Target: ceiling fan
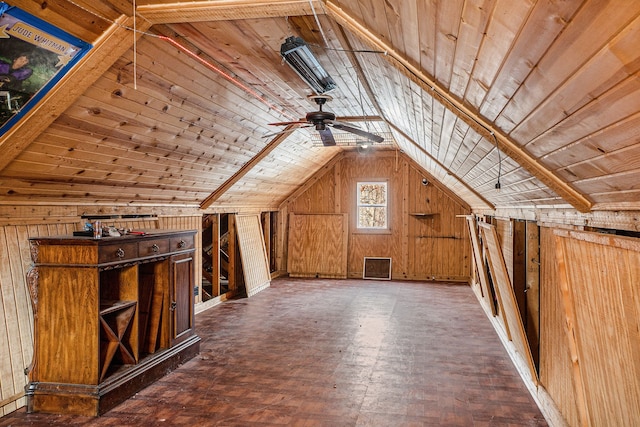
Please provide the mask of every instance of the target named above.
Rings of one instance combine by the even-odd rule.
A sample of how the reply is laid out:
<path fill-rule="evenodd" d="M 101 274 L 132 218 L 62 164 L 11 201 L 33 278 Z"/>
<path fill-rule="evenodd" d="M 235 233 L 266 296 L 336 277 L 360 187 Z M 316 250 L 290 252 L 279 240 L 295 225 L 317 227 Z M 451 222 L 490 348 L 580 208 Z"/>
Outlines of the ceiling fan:
<path fill-rule="evenodd" d="M 323 105 L 333 98 L 327 95 L 310 95 L 308 98 L 315 102 L 318 106 L 318 111 L 311 112 L 307 113 L 304 121 L 281 122 L 269 124 L 276 126 L 285 126 L 299 124 L 303 127 L 314 127 L 319 133 L 323 145 L 328 146 L 335 146 L 336 142 L 331 131 L 331 127 L 357 135 L 367 139 L 368 141 L 380 143 L 384 141 L 383 137 L 363 130 L 345 123 L 337 121 L 334 113 L 323 111 Z"/>

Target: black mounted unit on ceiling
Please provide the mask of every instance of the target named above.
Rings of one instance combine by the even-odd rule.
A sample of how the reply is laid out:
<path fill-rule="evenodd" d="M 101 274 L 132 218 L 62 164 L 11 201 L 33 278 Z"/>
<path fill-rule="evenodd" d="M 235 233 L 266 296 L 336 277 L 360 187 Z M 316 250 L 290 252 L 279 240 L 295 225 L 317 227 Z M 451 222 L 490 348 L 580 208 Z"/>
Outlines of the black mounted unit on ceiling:
<path fill-rule="evenodd" d="M 309 48 L 307 44 L 302 38 L 292 36 L 287 38 L 281 46 L 280 52 L 283 58 L 302 79 L 318 94 L 323 94 L 336 88 L 337 85 L 321 65 Z"/>

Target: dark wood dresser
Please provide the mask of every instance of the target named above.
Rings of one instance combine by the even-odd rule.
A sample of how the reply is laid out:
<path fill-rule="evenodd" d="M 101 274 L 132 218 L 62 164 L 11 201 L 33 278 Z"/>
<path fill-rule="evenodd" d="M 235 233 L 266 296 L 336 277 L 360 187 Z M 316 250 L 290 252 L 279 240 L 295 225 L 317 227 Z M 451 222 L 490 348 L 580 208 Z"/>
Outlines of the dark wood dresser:
<path fill-rule="evenodd" d="M 199 353 L 200 338 L 194 332 L 194 269 L 195 231 L 152 231 L 142 235 L 97 238 L 71 236 L 34 238 L 30 242 L 34 265 L 29 274 L 28 282 L 34 310 L 34 357 L 29 372 L 29 383 L 26 389 L 28 412 L 64 413 L 95 416 L 102 414 Z"/>

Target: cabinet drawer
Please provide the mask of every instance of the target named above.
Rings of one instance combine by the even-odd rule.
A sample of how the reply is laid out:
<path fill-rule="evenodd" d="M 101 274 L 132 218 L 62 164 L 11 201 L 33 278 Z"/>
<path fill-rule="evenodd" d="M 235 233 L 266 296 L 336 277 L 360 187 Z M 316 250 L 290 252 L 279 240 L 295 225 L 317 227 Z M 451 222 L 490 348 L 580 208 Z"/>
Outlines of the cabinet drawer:
<path fill-rule="evenodd" d="M 194 235 L 188 235 L 186 236 L 174 237 L 170 239 L 170 251 L 176 251 L 190 249 L 194 248 Z"/>
<path fill-rule="evenodd" d="M 138 243 L 138 253 L 140 257 L 150 256 L 164 254 L 169 252 L 169 239 L 156 239 L 154 240 L 148 240 L 142 241 Z"/>
<path fill-rule="evenodd" d="M 137 243 L 120 243 L 122 244 L 117 244 L 101 246 L 99 252 L 99 263 L 123 261 L 124 260 L 133 259 L 138 257 L 138 247 Z"/>

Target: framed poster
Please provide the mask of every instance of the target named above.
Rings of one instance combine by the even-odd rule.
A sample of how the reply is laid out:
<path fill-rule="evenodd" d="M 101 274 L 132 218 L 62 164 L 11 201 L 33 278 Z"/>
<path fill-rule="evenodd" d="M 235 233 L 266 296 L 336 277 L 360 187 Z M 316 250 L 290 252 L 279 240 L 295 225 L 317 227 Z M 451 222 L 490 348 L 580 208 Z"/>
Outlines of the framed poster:
<path fill-rule="evenodd" d="M 91 45 L 16 7 L 0 2 L 0 136 L 13 126 L 31 108 L 87 53 Z"/>

